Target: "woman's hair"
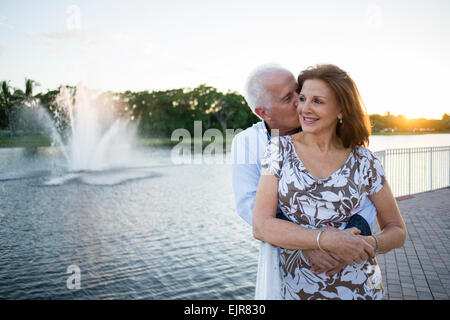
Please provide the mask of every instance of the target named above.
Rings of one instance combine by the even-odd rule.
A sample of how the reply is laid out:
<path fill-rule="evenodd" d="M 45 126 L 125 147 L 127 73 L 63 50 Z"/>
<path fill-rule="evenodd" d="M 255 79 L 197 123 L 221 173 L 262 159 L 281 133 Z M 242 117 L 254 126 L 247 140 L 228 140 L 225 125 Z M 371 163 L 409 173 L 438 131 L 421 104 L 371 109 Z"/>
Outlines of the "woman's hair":
<path fill-rule="evenodd" d="M 355 83 L 345 71 L 334 65 L 330 64 L 320 64 L 306 69 L 299 74 L 298 79 L 298 93 L 300 93 L 305 80 L 318 79 L 325 81 L 335 94 L 336 99 L 342 110 L 342 124 L 338 123 L 336 129 L 336 134 L 342 141 L 345 148 L 357 146 L 368 146 L 371 129 L 369 118 L 365 110 L 365 108 L 357 87 Z"/>

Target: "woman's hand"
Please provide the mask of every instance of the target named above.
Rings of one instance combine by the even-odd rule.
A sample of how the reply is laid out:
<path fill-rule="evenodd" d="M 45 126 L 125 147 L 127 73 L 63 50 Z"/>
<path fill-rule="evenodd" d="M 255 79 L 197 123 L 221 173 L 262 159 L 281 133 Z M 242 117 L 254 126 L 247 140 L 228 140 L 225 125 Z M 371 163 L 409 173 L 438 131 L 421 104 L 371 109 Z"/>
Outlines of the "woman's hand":
<path fill-rule="evenodd" d="M 374 248 L 366 241 L 362 237 L 358 237 L 360 230 L 354 227 L 340 231 L 327 230 L 322 233 L 319 240 L 322 248 L 334 254 L 348 265 L 352 265 L 355 263 L 360 263 L 374 257 Z"/>
<path fill-rule="evenodd" d="M 342 270 L 345 265 L 345 263 L 334 255 L 330 253 L 325 253 L 320 250 L 312 249 L 307 250 L 302 250 L 304 255 L 308 260 L 311 267 L 311 271 L 312 271 L 318 274 L 325 272 L 329 275 L 328 272 L 336 270 L 332 275 Z"/>

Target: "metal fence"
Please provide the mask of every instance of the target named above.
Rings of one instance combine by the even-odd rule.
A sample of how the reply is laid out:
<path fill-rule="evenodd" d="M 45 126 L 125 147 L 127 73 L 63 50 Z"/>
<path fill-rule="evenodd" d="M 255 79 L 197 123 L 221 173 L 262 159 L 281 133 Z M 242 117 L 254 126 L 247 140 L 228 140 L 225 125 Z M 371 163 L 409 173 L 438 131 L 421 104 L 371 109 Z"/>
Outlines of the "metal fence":
<path fill-rule="evenodd" d="M 434 190 L 450 186 L 450 146 L 444 146 L 442 147 L 431 147 L 391 149 L 375 152 L 375 154 L 382 163 L 386 173 L 387 178 L 393 192 L 396 197 Z"/>

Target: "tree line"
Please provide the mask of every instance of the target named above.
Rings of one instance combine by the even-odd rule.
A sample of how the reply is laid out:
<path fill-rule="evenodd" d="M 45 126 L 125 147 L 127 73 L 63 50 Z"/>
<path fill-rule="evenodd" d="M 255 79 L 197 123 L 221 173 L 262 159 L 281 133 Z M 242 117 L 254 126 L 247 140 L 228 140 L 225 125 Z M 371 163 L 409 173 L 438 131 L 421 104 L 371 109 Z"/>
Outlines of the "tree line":
<path fill-rule="evenodd" d="M 169 137 L 174 130 L 180 128 L 186 128 L 192 135 L 194 131 L 194 121 L 202 121 L 203 129 L 216 128 L 223 132 L 227 129 L 234 129 L 245 128 L 260 120 L 251 112 L 243 96 L 236 92 L 230 91 L 226 93 L 220 92 L 215 88 L 204 84 L 192 89 L 187 88 L 158 91 L 142 91 L 138 92 L 126 91 L 121 93 L 107 92 L 99 94 L 96 98 L 96 104 L 109 105 L 113 112 L 123 117 L 128 117 L 133 121 L 137 122 L 139 134 L 146 137 Z M 61 88 L 34 95 L 33 90 L 38 83 L 26 78 L 26 91 L 11 87 L 7 81 L 1 81 L 2 88 L 0 95 L 0 129 L 9 131 L 12 136 L 21 131 L 31 131 L 32 123 L 29 116 L 24 120 L 20 115 L 41 105 L 61 125 L 59 129 L 64 130 L 64 124 L 68 125 L 67 115 L 61 114 L 56 101 Z M 70 87 L 74 95 L 77 88 Z"/>
<path fill-rule="evenodd" d="M 407 118 L 403 115 L 392 115 L 389 111 L 384 115 L 374 114 L 370 115 L 370 120 L 372 125 L 372 129 L 374 132 L 387 131 L 414 132 L 428 131 L 441 132 L 450 132 L 450 114 L 444 113 L 441 119 L 424 119 L 426 118 L 410 119 Z"/>
<path fill-rule="evenodd" d="M 111 92 L 105 92 L 96 96 L 97 102 L 108 106 L 115 113 L 138 123 L 138 131 L 141 136 L 148 137 L 169 137 L 174 130 L 180 128 L 186 128 L 193 136 L 194 132 L 194 121 L 202 121 L 202 129 L 216 128 L 225 133 L 225 129 L 244 129 L 259 121 L 258 117 L 252 113 L 243 96 L 236 92 L 229 91 L 225 93 L 219 91 L 213 87 L 203 84 L 195 88 L 184 88 L 159 91 L 141 91 L 137 92 L 127 91 L 119 93 Z M 64 131 L 68 123 L 67 114 L 62 113 L 58 106 L 56 101 L 60 88 L 43 93 L 33 94 L 35 87 L 39 85 L 36 81 L 26 78 L 24 90 L 10 86 L 8 81 L 1 81 L 0 104 L 0 129 L 8 131 L 8 135 L 15 135 L 21 132 L 36 133 L 41 129 L 32 116 L 23 116 L 31 113 L 40 106 L 47 110 L 51 117 L 58 120 L 58 129 Z M 407 119 L 404 115 L 394 116 L 388 112 L 384 115 L 372 114 L 370 118 L 374 131 L 421 131 L 425 130 L 441 132 L 450 132 L 450 114 L 444 114 L 441 120 L 417 119 Z M 77 88 L 70 87 L 74 95 Z"/>

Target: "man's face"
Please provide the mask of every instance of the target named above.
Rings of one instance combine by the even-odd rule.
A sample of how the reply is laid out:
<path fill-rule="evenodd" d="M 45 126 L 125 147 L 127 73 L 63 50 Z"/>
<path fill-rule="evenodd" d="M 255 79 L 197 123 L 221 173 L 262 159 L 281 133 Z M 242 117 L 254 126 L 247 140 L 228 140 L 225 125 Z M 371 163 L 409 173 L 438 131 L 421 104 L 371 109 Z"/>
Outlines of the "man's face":
<path fill-rule="evenodd" d="M 271 98 L 271 107 L 265 109 L 266 114 L 268 117 L 266 121 L 271 129 L 280 129 L 280 135 L 283 131 L 287 131 L 297 129 L 300 125 L 297 109 L 299 97 L 296 91 L 298 86 L 297 82 L 292 74 L 287 72 L 276 72 L 266 82 L 266 88 Z"/>

